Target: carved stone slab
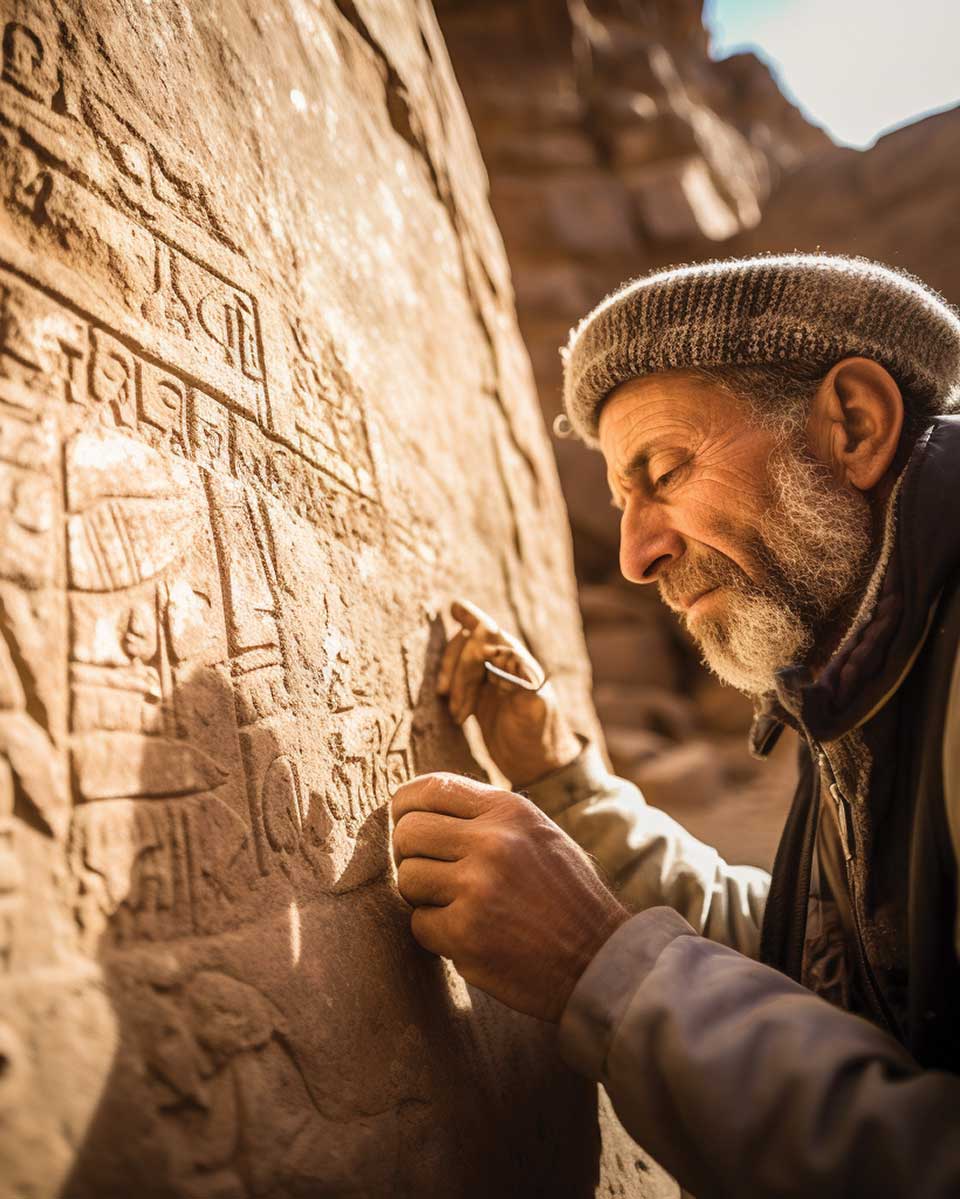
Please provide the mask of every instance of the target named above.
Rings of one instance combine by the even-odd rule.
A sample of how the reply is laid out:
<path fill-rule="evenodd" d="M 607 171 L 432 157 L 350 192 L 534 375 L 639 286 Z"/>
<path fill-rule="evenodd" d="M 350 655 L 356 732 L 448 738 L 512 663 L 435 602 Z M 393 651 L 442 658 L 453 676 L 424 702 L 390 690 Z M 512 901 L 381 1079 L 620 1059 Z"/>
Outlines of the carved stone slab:
<path fill-rule="evenodd" d="M 13 1197 L 232 1199 L 314 1196 L 656 1195 L 671 1186 L 599 1108 L 596 1091 L 561 1066 L 551 1032 L 468 990 L 448 966 L 416 948 L 391 873 L 385 806 L 394 786 L 419 771 L 483 769 L 433 693 L 446 603 L 464 593 L 496 612 L 540 653 L 587 732 L 593 722 L 561 500 L 518 335 L 502 245 L 487 208 L 485 177 L 428 0 L 244 3 L 0 1 L 0 1194 Z"/>

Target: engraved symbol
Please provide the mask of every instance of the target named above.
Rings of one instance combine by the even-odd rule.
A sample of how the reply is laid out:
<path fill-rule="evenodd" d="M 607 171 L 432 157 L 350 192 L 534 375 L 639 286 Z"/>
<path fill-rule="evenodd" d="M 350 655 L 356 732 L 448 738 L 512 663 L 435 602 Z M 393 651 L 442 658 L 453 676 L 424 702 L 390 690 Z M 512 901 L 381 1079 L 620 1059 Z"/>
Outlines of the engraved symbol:
<path fill-rule="evenodd" d="M 371 1115 L 345 1114 L 345 1100 L 334 1080 L 325 1083 L 310 1066 L 311 1057 L 290 1034 L 288 1019 L 274 1001 L 257 988 L 218 969 L 201 969 L 186 977 L 162 977 L 147 984 L 131 979 L 137 1039 L 161 1118 L 158 1127 L 171 1161 L 178 1164 L 173 1190 L 185 1199 L 241 1199 L 276 1191 L 276 1178 L 301 1177 L 323 1180 L 323 1190 L 329 1195 L 387 1195 L 396 1176 L 400 1126 L 393 1103 Z M 409 1078 L 423 1058 L 423 1043 L 415 1033 L 402 1039 L 403 1062 L 394 1057 L 389 1074 Z M 272 1121 L 280 1131 L 265 1138 L 252 1124 L 248 1113 L 261 1110 L 264 1096 L 280 1096 Z"/>
<path fill-rule="evenodd" d="M 49 421 L 45 419 L 25 425 L 22 421 L 0 421 L 0 579 L 10 580 L 31 591 L 37 591 L 53 581 L 57 570 L 55 545 L 52 536 L 56 523 L 58 508 L 54 470 L 55 438 Z"/>
<path fill-rule="evenodd" d="M 353 397 L 357 389 L 350 383 L 333 344 L 316 345 L 316 340 L 298 317 L 288 319 L 291 379 L 295 402 L 296 422 L 301 453 L 312 463 L 355 493 L 375 499 L 377 494 L 366 419 L 362 408 Z"/>
<path fill-rule="evenodd" d="M 215 789 L 230 773 L 196 747 L 165 737 L 113 731 L 87 734 L 75 745 L 73 759 L 79 797 L 83 802 L 124 798 L 170 798 L 195 794 Z M 74 680 L 83 682 L 83 676 L 75 672 Z"/>
<path fill-rule="evenodd" d="M 243 253 L 240 236 L 196 166 L 171 153 L 169 149 L 162 151 L 156 146 L 151 146 L 149 170 L 153 196 L 179 214 L 212 234 L 220 241 L 238 253 Z"/>
<path fill-rule="evenodd" d="M 275 583 L 270 555 L 265 552 L 266 539 L 261 516 L 255 503 L 236 486 L 210 477 L 208 488 L 211 519 L 221 562 L 227 631 L 233 670 L 240 726 L 252 725 L 264 717 L 291 706 L 286 689 L 273 590 Z"/>
<path fill-rule="evenodd" d="M 226 364 L 239 370 L 250 379 L 257 381 L 262 380 L 263 375 L 257 342 L 256 322 L 252 302 L 246 297 L 224 286 L 219 286 L 202 297 L 197 308 L 197 313 L 201 326 L 211 339 L 223 348 Z"/>
<path fill-rule="evenodd" d="M 0 294 L 0 398 L 15 407 L 37 414 L 48 401 L 82 402 L 84 393 L 82 373 L 79 368 L 86 350 L 86 328 L 80 321 L 61 309 L 39 292 L 19 286 L 5 286 Z"/>
<path fill-rule="evenodd" d="M 14 812 L 17 796 L 25 804 L 32 823 L 57 838 L 65 836 L 69 810 L 69 803 L 64 762 L 52 744 L 46 730 L 26 711 L 26 693 L 12 654 L 6 631 L 0 629 L 0 968 L 9 968 L 23 876 L 16 850 L 18 833 Z"/>
<path fill-rule="evenodd" d="M 258 420 L 264 419 L 266 408 L 265 377 L 261 354 L 257 306 L 252 297 L 220 277 L 200 262 L 158 240 L 154 252 L 154 291 L 142 302 L 141 310 L 144 317 L 159 329 L 191 342 L 193 353 L 204 361 L 208 368 L 216 365 L 210 350 L 234 374 L 233 400 Z"/>
<path fill-rule="evenodd" d="M 189 340 L 192 332 L 193 315 L 189 301 L 184 294 L 180 284 L 178 256 L 164 243 L 158 240 L 155 248 L 154 291 L 142 305 L 142 311 L 145 318 L 157 326 L 180 334 Z"/>
<path fill-rule="evenodd" d="M 388 745 L 385 767 L 386 771 L 388 792 L 392 793 L 396 788 L 410 779 L 414 774 L 413 757 L 413 712 L 408 710 L 400 714 Z"/>
<path fill-rule="evenodd" d="M 56 79 L 46 58 L 44 46 L 39 36 L 24 24 L 11 20 L 4 28 L 2 44 L 3 65 L 2 78 L 26 95 L 49 106 L 56 88 Z"/>
<path fill-rule="evenodd" d="M 193 458 L 200 466 L 226 473 L 230 470 L 229 438 L 230 430 L 229 414 L 220 404 L 197 388 L 191 388 L 189 393 L 188 426 L 189 442 Z"/>
<path fill-rule="evenodd" d="M 265 774 L 261 790 L 261 803 L 265 831 L 271 846 L 276 852 L 293 853 L 299 845 L 302 829 L 298 795 L 299 789 L 295 768 L 287 756 L 278 756 L 270 764 Z"/>
<path fill-rule="evenodd" d="M 36 158 L 19 147 L 15 147 L 11 153 L 13 167 L 10 194 L 11 201 L 26 213 L 37 226 L 43 225 L 47 219 L 47 204 L 53 190 L 53 176 L 50 171 L 40 166 Z"/>
<path fill-rule="evenodd" d="M 151 364 L 145 362 L 140 364 L 139 416 L 149 443 L 156 448 L 187 456 L 186 404 L 186 389 L 182 382 Z"/>
<path fill-rule="evenodd" d="M 136 429 L 136 382 L 134 356 L 114 338 L 103 331 L 94 329 L 91 334 L 92 352 L 90 367 L 90 393 L 96 402 L 105 406 L 114 425 L 121 428 Z"/>
<path fill-rule="evenodd" d="M 197 469 L 103 426 L 72 436 L 65 449 L 70 631 L 70 752 L 76 804 L 71 839 L 71 859 L 78 888 L 77 911 L 87 935 L 98 935 L 109 917 L 112 938 L 185 935 L 217 919 L 238 870 L 247 870 L 250 836 L 244 813 L 244 776 L 232 694 L 222 675 L 228 651 L 219 606 L 220 596 L 204 492 Z"/>

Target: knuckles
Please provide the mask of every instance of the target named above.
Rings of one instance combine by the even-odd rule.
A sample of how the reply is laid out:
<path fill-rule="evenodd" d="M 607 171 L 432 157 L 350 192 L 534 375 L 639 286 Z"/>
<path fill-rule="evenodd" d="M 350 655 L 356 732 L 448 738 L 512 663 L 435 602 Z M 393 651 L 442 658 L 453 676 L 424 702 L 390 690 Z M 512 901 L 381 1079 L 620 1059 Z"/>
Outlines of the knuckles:
<path fill-rule="evenodd" d="M 466 902 L 462 905 L 465 914 L 473 914 L 486 908 L 495 896 L 497 889 L 495 879 L 492 875 L 487 861 L 473 859 L 465 864 L 459 872 L 458 889 L 459 895 Z"/>
<path fill-rule="evenodd" d="M 393 796 L 392 807 L 394 817 L 398 822 L 402 815 L 418 809 L 447 812 L 469 817 L 485 812 L 504 797 L 519 798 L 490 785 L 452 772 L 434 772 L 419 776 L 398 787 Z"/>
<path fill-rule="evenodd" d="M 530 851 L 529 839 L 520 832 L 509 827 L 501 826 L 486 830 L 482 836 L 482 843 L 479 856 L 499 875 L 508 875 Z"/>

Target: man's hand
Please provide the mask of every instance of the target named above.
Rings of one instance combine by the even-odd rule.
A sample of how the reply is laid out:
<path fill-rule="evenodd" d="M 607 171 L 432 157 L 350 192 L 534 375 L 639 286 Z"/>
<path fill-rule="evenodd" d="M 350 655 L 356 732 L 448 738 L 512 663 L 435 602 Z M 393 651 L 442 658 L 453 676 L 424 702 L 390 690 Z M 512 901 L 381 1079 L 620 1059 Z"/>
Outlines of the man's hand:
<path fill-rule="evenodd" d="M 483 665 L 486 660 L 507 672 L 537 684 L 545 678 L 542 669 L 522 643 L 498 627 L 488 615 L 471 603 L 453 603 L 451 613 L 462 626 L 446 646 L 438 681 L 438 694 L 447 695 L 452 716 L 461 726 L 472 713 L 476 716 L 491 758 L 515 787 L 521 787 L 571 762 L 579 754 L 581 746 L 562 715 L 552 686 L 548 681 L 536 691 L 526 690 L 489 674 Z"/>
<path fill-rule="evenodd" d="M 514 1009 L 545 1020 L 558 1021 L 580 975 L 610 935 L 629 915 L 599 878 L 585 853 L 528 799 L 454 774 L 423 775 L 400 787 L 393 797 L 394 847 L 400 893 L 414 908 L 411 925 L 415 937 L 426 949 L 450 959 L 464 978 Z"/>

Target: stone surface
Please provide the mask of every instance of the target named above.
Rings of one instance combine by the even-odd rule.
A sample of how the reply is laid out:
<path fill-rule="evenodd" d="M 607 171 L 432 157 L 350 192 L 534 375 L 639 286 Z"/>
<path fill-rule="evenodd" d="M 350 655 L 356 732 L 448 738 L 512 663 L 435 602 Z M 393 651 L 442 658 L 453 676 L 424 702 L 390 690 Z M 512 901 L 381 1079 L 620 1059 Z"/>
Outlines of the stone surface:
<path fill-rule="evenodd" d="M 654 1196 L 676 1189 L 627 1139 L 591 1087 L 560 1065 L 553 1032 L 467 989 L 447 966 L 415 947 L 391 874 L 385 807 L 392 787 L 416 771 L 483 768 L 433 695 L 445 605 L 467 593 L 524 637 L 546 664 L 582 732 L 595 733 L 560 492 L 514 317 L 506 257 L 487 205 L 485 176 L 433 14 L 425 0 L 188 5 L 3 1 L 0 163 L 0 1190 L 4 1197 L 239 1199 L 256 1196 Z M 572 236 L 583 205 L 574 186 L 551 215 L 551 228 Z M 590 158 L 563 129 L 541 158 Z"/>

